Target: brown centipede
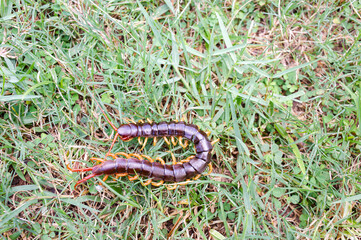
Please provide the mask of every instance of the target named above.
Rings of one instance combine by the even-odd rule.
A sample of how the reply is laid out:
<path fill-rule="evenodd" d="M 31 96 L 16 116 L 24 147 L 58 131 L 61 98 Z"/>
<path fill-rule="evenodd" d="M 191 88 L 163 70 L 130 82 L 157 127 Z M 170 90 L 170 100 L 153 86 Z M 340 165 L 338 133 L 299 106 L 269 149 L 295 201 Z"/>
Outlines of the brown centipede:
<path fill-rule="evenodd" d="M 135 123 L 123 124 L 117 129 L 107 116 L 96 99 L 94 98 L 97 104 L 108 122 L 116 132 L 110 148 L 106 156 L 112 156 L 115 160 L 95 159 L 103 163 L 90 168 L 78 169 L 72 169 L 68 166 L 69 171 L 78 172 L 92 171 L 92 174 L 77 182 L 75 187 L 81 183 L 89 179 L 99 175 L 106 174 L 104 181 L 110 173 L 124 176 L 130 174 L 135 174 L 150 178 L 147 182 L 148 184 L 153 180 L 160 180 L 160 183 L 151 183 L 156 186 L 165 182 L 182 182 L 198 175 L 202 173 L 210 162 L 211 158 L 212 145 L 205 132 L 199 130 L 198 126 L 181 122 L 140 123 L 136 124 Z M 122 154 L 128 158 L 119 158 L 110 153 L 118 137 L 125 141 L 129 140 L 136 137 L 154 138 L 159 137 L 171 137 L 174 145 L 173 136 L 180 137 L 180 143 L 184 149 L 186 146 L 181 143 L 181 139 L 183 137 L 193 142 L 195 146 L 196 155 L 177 163 L 173 158 L 173 165 L 166 165 L 164 161 L 160 163 L 152 161 L 148 156 L 147 160 L 128 157 L 131 155 Z M 144 147 L 147 141 L 144 141 Z M 212 169 L 210 164 L 210 170 Z"/>
<path fill-rule="evenodd" d="M 165 163 L 152 162 L 146 159 L 128 158 L 120 158 L 114 157 L 114 160 L 106 160 L 96 159 L 97 161 L 101 161 L 102 163 L 91 168 L 77 169 L 72 169 L 68 167 L 70 171 L 77 172 L 92 171 L 92 174 L 77 182 L 75 186 L 96 176 L 105 174 L 106 176 L 112 174 L 137 174 L 141 176 L 147 177 L 153 180 L 159 180 L 162 182 L 182 182 L 202 173 L 210 162 L 211 158 L 212 145 L 207 136 L 203 131 L 199 130 L 197 126 L 192 124 L 187 124 L 183 122 L 160 122 L 162 123 L 128 124 L 124 124 L 117 129 L 117 134 L 124 140 L 126 140 L 137 137 L 168 137 L 172 136 L 183 137 L 195 143 L 196 154 L 185 162 L 183 161 L 169 165 L 163 164 Z M 113 156 L 108 153 L 107 155 Z"/>

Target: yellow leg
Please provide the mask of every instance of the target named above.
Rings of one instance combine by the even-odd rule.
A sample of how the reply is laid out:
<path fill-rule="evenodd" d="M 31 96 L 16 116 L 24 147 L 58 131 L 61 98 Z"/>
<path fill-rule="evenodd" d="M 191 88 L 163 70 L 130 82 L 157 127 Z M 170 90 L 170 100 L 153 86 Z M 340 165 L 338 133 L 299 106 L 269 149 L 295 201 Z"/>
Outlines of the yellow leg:
<path fill-rule="evenodd" d="M 206 176 L 207 176 L 211 174 L 213 170 L 213 168 L 212 163 L 210 163 L 208 164 L 209 170 L 206 174 L 203 175 Z"/>
<path fill-rule="evenodd" d="M 100 158 L 96 158 L 94 157 L 89 159 L 94 162 L 95 160 L 98 165 L 98 162 L 104 162 L 105 160 Z"/>
<path fill-rule="evenodd" d="M 183 139 L 180 135 L 179 139 L 179 143 L 184 149 L 188 146 L 188 142 L 186 139 L 185 143 L 182 142 L 182 138 Z"/>
<path fill-rule="evenodd" d="M 152 179 L 150 179 L 145 182 L 144 183 L 142 182 L 140 183 L 144 186 L 146 186 L 152 183 Z"/>
<path fill-rule="evenodd" d="M 144 140 L 144 142 L 142 148 L 139 150 L 142 151 L 144 149 L 148 140 L 148 138 L 147 136 Z"/>
<path fill-rule="evenodd" d="M 178 162 L 177 162 L 175 157 L 173 153 L 169 151 L 166 152 L 169 152 L 171 155 L 172 159 L 172 163 L 173 165 L 178 164 L 182 164 L 186 162 L 189 162 L 193 157 L 194 159 L 194 155 L 190 156 L 189 157 Z"/>
<path fill-rule="evenodd" d="M 183 185 L 183 186 L 188 184 L 190 181 L 191 183 L 190 179 L 188 179 L 184 182 L 178 183 L 178 185 Z"/>
<path fill-rule="evenodd" d="M 137 123 L 133 120 L 129 118 L 124 118 L 124 120 L 128 123 L 132 123 L 136 124 Z"/>
<path fill-rule="evenodd" d="M 128 156 L 135 157 L 140 160 L 143 160 L 143 157 L 141 155 L 134 153 L 130 153 L 132 154 L 128 154 L 130 155 Z"/>
<path fill-rule="evenodd" d="M 120 178 L 118 177 L 123 177 L 128 175 L 128 173 L 119 173 L 121 174 L 116 174 L 116 179 Z"/>
<path fill-rule="evenodd" d="M 201 174 L 196 175 L 193 179 L 194 180 L 198 180 L 201 176 Z"/>
<path fill-rule="evenodd" d="M 168 138 L 164 136 L 163 138 L 165 142 L 169 145 L 171 145 L 170 141 L 167 139 Z"/>
<path fill-rule="evenodd" d="M 148 161 L 152 163 L 153 162 L 155 161 L 150 157 L 146 155 L 140 155 L 143 157 L 148 160 Z"/>
<path fill-rule="evenodd" d="M 137 179 L 138 179 L 138 175 L 133 176 L 129 176 L 128 174 L 128 179 L 131 181 L 133 181 Z"/>
<path fill-rule="evenodd" d="M 158 157 L 155 159 L 157 160 L 163 165 L 165 165 L 165 162 L 162 158 Z"/>
<path fill-rule="evenodd" d="M 119 156 L 123 156 L 127 158 L 131 158 L 132 157 L 128 154 L 123 152 L 117 152 L 119 153 L 115 153 L 114 155 Z"/>
<path fill-rule="evenodd" d="M 103 179 L 103 183 L 104 182 L 108 179 L 109 175 L 105 175 Z M 102 185 L 101 181 L 99 184 L 100 185 Z"/>
<path fill-rule="evenodd" d="M 177 139 L 173 136 L 171 136 L 171 141 L 174 146 L 178 143 L 177 142 L 175 139 Z"/>
<path fill-rule="evenodd" d="M 212 147 L 215 143 L 219 142 L 220 139 L 219 138 L 211 142 Z"/>
<path fill-rule="evenodd" d="M 142 142 L 140 137 L 138 137 L 138 143 L 141 145 L 145 144 Z"/>
<path fill-rule="evenodd" d="M 191 156 L 189 156 L 189 157 L 185 159 L 180 161 L 180 163 L 190 162 L 189 161 L 195 156 L 193 155 Z"/>
<path fill-rule="evenodd" d="M 109 156 L 113 157 L 113 159 L 116 159 L 117 158 L 116 154 L 108 153 L 106 157 Z"/>
<path fill-rule="evenodd" d="M 124 142 L 128 142 L 134 139 L 132 138 L 131 138 L 127 140 L 121 140 Z"/>
<path fill-rule="evenodd" d="M 157 137 L 154 137 L 153 142 L 153 146 L 156 146 L 157 141 Z"/>
<path fill-rule="evenodd" d="M 177 185 L 178 184 L 174 184 L 170 185 L 167 185 L 166 187 L 168 190 L 172 190 L 176 189 Z"/>
<path fill-rule="evenodd" d="M 103 179 L 103 183 L 104 182 L 108 179 L 109 175 L 105 175 Z"/>
<path fill-rule="evenodd" d="M 172 159 L 172 163 L 173 165 L 177 164 L 177 163 L 176 159 L 174 155 L 171 151 L 166 151 L 169 152 L 171 155 Z"/>
<path fill-rule="evenodd" d="M 156 183 L 154 182 L 150 183 L 154 186 L 158 187 L 164 183 L 164 181 L 162 180 Z"/>

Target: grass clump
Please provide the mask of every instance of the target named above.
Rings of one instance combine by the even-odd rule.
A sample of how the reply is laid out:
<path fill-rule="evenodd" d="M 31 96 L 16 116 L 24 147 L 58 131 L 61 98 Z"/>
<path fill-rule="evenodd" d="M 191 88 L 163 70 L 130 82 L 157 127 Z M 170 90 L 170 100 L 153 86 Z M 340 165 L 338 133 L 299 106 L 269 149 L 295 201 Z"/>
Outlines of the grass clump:
<path fill-rule="evenodd" d="M 0 113 L 0 233 L 8 239 L 40 237 L 44 239 L 65 238 L 194 239 L 242 239 L 259 238 L 306 239 L 311 238 L 337 239 L 358 237 L 360 221 L 360 172 L 359 167 L 360 131 L 360 4 L 356 2 L 244 1 L 208 1 L 196 2 L 152 1 L 134 2 L 114 1 L 92 2 L 36 1 L 18 2 L 2 0 L 0 4 L 0 74 L 1 78 Z M 95 96 L 117 126 L 127 119 L 165 121 L 185 120 L 211 132 L 209 137 L 220 140 L 214 147 L 212 174 L 169 192 L 165 187 L 143 187 L 139 181 L 131 182 L 123 178 L 99 184 L 100 179 L 93 179 L 80 187 L 80 191 L 73 191 L 73 185 L 84 175 L 69 172 L 65 165 L 70 162 L 72 166 L 91 166 L 90 157 L 103 158 L 110 146 L 114 131 L 106 122 L 94 100 Z M 194 153 L 192 148 L 183 149 L 178 145 L 171 149 L 161 140 L 154 146 L 149 143 L 143 151 L 136 139 L 129 142 L 117 142 L 113 152 L 139 153 L 171 160 L 170 151 L 183 160 Z"/>

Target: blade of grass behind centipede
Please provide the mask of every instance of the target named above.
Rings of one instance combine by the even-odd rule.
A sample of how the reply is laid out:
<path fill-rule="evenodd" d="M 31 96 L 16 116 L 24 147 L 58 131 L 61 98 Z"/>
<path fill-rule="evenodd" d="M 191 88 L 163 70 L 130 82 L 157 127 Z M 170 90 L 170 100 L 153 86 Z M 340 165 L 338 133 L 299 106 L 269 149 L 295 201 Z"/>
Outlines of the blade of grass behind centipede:
<path fill-rule="evenodd" d="M 174 70 L 181 79 L 182 82 L 186 88 L 189 92 L 193 92 L 189 85 L 187 80 L 184 78 L 179 69 L 178 64 L 173 60 L 172 56 L 170 56 L 169 52 L 165 49 L 166 43 L 165 45 L 161 34 L 160 27 L 158 27 L 158 23 L 151 18 L 145 9 L 140 1 L 137 1 L 140 11 L 143 15 L 150 27 L 155 36 L 155 39 L 159 42 L 163 52 L 167 57 L 168 59 L 172 59 L 171 63 L 174 68 Z"/>
<path fill-rule="evenodd" d="M 236 140 L 236 144 L 239 151 L 244 153 L 248 156 L 250 156 L 250 153 L 247 147 L 243 141 L 241 136 L 240 131 L 238 124 L 238 120 L 236 115 L 235 108 L 233 101 L 233 99 L 230 93 L 227 93 L 227 99 L 230 105 L 232 118 L 233 122 L 234 136 Z"/>

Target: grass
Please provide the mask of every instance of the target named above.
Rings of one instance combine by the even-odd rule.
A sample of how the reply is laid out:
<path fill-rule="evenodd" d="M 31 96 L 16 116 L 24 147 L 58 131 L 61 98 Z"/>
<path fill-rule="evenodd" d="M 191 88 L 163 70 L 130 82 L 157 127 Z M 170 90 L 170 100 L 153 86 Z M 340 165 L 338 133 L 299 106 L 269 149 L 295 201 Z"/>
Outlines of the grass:
<path fill-rule="evenodd" d="M 0 234 L 6 239 L 80 239 L 238 239 L 355 239 L 360 236 L 360 150 L 361 90 L 360 43 L 361 3 L 357 1 L 274 1 L 268 0 L 246 1 L 102 1 L 100 5 L 93 1 L 25 1 L 0 0 L 0 76 L 2 81 L 0 89 Z M 89 157 L 104 157 L 114 133 L 93 100 L 95 95 L 116 125 L 126 122 L 128 118 L 136 121 L 147 119 L 158 122 L 184 119 L 210 132 L 210 138 L 220 140 L 214 147 L 212 174 L 172 191 L 163 187 L 143 187 L 139 181 L 129 181 L 125 178 L 103 182 L 100 188 L 101 178 L 95 178 L 80 186 L 78 191 L 73 191 L 74 183 L 84 176 L 67 171 L 66 164 L 70 162 L 72 166 L 92 166 Z M 194 153 L 192 148 L 183 150 L 179 145 L 170 148 L 161 140 L 154 147 L 150 141 L 143 151 L 137 140 L 116 143 L 114 151 L 135 152 L 170 160 L 169 150 L 180 160 Z"/>

